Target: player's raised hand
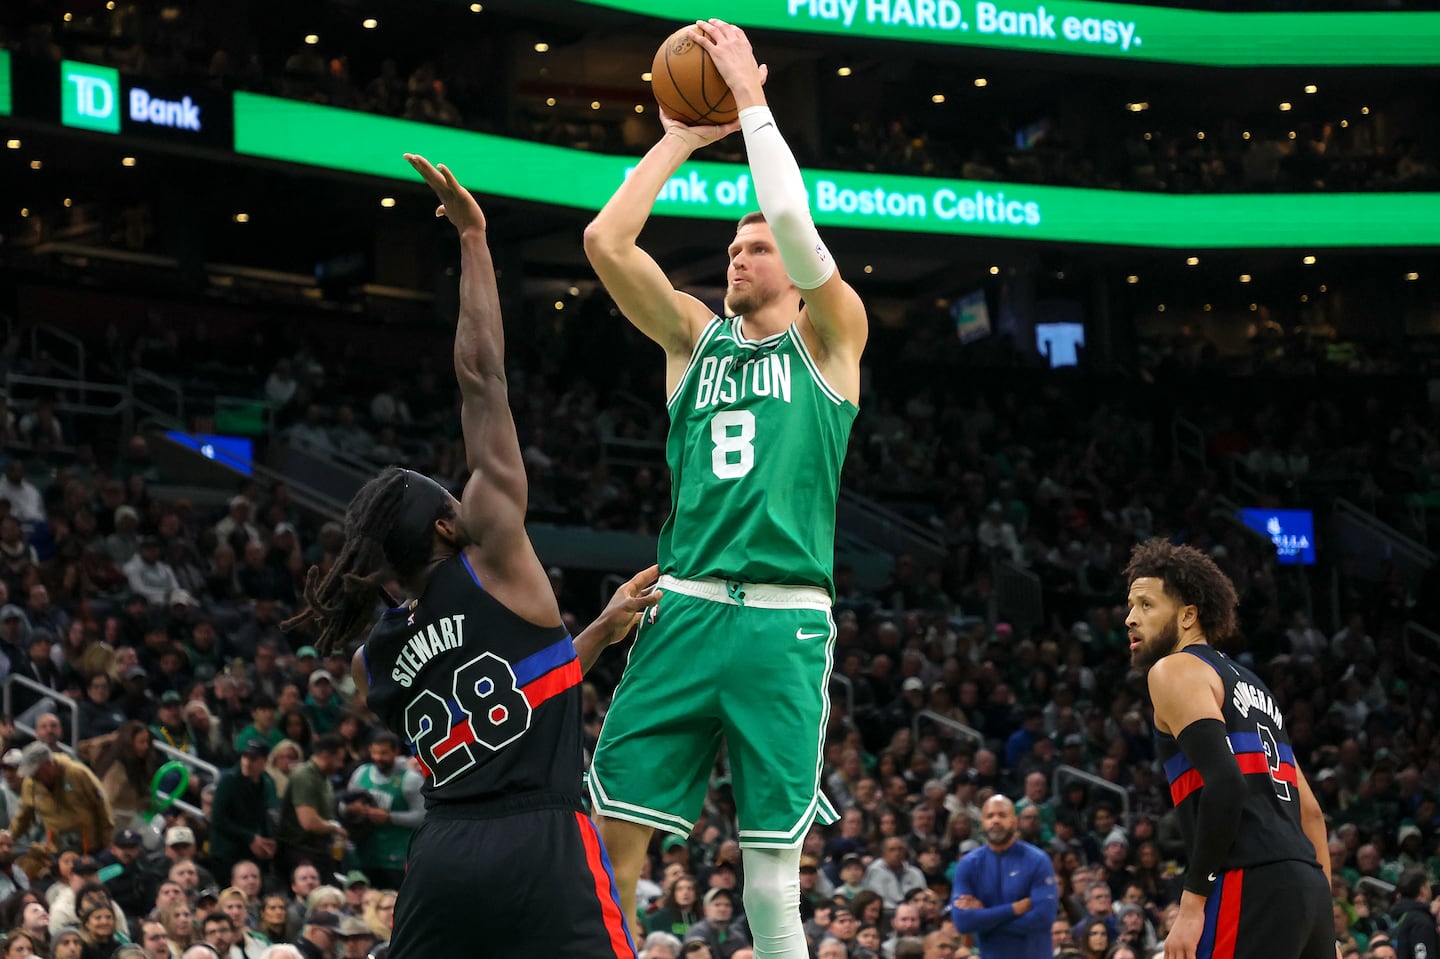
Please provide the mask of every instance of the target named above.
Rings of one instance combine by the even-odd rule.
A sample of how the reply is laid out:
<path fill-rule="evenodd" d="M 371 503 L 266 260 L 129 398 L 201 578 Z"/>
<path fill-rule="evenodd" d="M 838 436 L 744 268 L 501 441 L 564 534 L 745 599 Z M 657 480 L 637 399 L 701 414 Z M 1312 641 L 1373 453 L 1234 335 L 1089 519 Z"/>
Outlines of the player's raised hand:
<path fill-rule="evenodd" d="M 717 18 L 699 20 L 686 31 L 692 40 L 709 53 L 717 70 L 730 88 L 739 104 L 743 106 L 748 102 L 761 97 L 761 91 L 768 74 L 768 67 L 757 63 L 750 41 L 741 28 Z"/>
<path fill-rule="evenodd" d="M 422 177 L 435 193 L 441 204 L 436 209 L 436 217 L 444 216 L 448 218 L 460 233 L 473 230 L 485 231 L 486 219 L 473 195 L 460 184 L 445 164 L 434 166 L 424 157 L 414 154 L 404 154 L 405 159 Z"/>
<path fill-rule="evenodd" d="M 663 595 L 655 586 L 659 573 L 658 566 L 654 565 L 638 573 L 618 588 L 598 618 L 604 624 L 607 636 L 607 646 L 623 640 L 638 622 L 646 610 L 657 605 Z"/>

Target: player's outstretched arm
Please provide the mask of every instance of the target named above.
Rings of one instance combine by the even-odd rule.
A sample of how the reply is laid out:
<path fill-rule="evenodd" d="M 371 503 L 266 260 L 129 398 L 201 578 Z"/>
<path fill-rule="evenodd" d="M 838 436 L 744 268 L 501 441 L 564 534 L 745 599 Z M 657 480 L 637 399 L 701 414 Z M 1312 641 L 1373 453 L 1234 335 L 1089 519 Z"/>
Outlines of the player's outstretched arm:
<path fill-rule="evenodd" d="M 738 122 L 720 126 L 686 126 L 660 111 L 665 132 L 659 142 L 650 149 L 584 232 L 584 247 L 590 263 L 623 314 L 636 328 L 665 349 L 669 356 L 687 362 L 695 342 L 712 312 L 696 298 L 677 290 L 654 259 L 638 246 L 638 238 L 663 187 L 694 151 L 739 129 Z"/>
<path fill-rule="evenodd" d="M 769 110 L 763 89 L 766 68 L 758 64 L 743 29 L 718 19 L 699 22 L 690 32 L 691 38 L 708 51 L 736 99 L 757 200 L 773 233 L 789 278 L 803 294 L 811 323 L 826 352 L 857 363 L 868 336 L 866 315 L 859 296 L 840 275 L 814 224 L 800 168 Z"/>
<path fill-rule="evenodd" d="M 655 587 L 659 572 L 658 566 L 653 565 L 638 573 L 618 588 L 603 611 L 574 641 L 582 673 L 588 672 L 605 648 L 623 640 L 638 623 L 645 610 L 658 604 L 662 595 Z"/>
<path fill-rule="evenodd" d="M 423 157 L 407 153 L 406 158 L 436 194 L 441 204 L 435 215 L 447 217 L 459 232 L 461 247 L 460 306 L 453 351 L 455 371 L 462 397 L 461 425 L 470 477 L 461 501 L 460 527 L 490 558 L 502 564 L 513 552 L 515 535 L 523 537 L 528 494 L 527 480 L 508 398 L 508 387 L 504 364 L 504 332 L 494 268 L 487 241 L 486 219 L 475 199 L 443 164 L 437 168 Z"/>
<path fill-rule="evenodd" d="M 1166 942 L 1165 959 L 1193 959 L 1204 927 L 1204 907 L 1235 841 L 1246 793 L 1244 777 L 1228 741 L 1221 703 L 1223 689 L 1213 668 L 1195 656 L 1172 654 L 1161 659 L 1149 672 L 1148 683 L 1158 727 L 1176 737 L 1180 747 L 1202 778 L 1196 827 L 1197 841 L 1189 854 L 1179 916 Z"/>

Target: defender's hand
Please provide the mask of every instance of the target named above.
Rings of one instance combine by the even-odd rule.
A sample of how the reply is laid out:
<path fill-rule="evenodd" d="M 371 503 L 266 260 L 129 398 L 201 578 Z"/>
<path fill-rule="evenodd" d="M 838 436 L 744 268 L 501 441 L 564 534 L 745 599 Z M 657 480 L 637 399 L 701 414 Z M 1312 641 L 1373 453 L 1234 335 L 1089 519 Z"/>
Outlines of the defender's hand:
<path fill-rule="evenodd" d="M 469 230 L 485 231 L 486 219 L 477 202 L 468 190 L 461 186 L 448 168 L 443 164 L 436 167 L 423 157 L 415 154 L 404 154 L 405 158 L 433 190 L 440 202 L 435 215 L 447 217 L 461 234 Z"/>
<path fill-rule="evenodd" d="M 606 645 L 612 645 L 623 640 L 638 622 L 646 610 L 658 604 L 663 594 L 655 586 L 658 579 L 658 566 L 654 565 L 638 573 L 618 588 L 604 610 L 597 619 L 604 624 L 607 637 Z"/>

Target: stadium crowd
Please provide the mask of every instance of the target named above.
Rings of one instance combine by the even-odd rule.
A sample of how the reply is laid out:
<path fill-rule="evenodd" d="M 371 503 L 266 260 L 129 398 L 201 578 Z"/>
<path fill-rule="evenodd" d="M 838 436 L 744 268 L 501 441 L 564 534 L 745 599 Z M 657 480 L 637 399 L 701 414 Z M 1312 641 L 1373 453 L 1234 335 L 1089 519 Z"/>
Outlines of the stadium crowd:
<path fill-rule="evenodd" d="M 1027 390 L 914 390 L 932 356 L 923 336 L 875 348 L 845 481 L 932 527 L 945 549 L 934 564 L 900 554 L 886 583 L 862 590 L 844 564 L 837 571 L 836 687 L 822 784 L 843 819 L 809 836 L 802 861 L 807 929 L 818 957 L 970 956 L 949 920 L 951 873 L 958 858 L 981 842 L 978 809 L 995 792 L 1015 799 L 1021 836 L 1051 854 L 1063 897 L 1053 936 L 1056 956 L 1152 956 L 1168 930 L 1184 866 L 1183 849 L 1154 753 L 1142 681 L 1129 667 L 1120 574 L 1131 543 L 1158 534 L 1205 548 L 1238 584 L 1248 660 L 1275 690 L 1301 762 L 1331 820 L 1336 931 L 1348 954 L 1386 959 L 1389 928 L 1440 880 L 1440 746 L 1435 739 L 1436 685 L 1424 662 L 1408 658 L 1399 631 L 1418 609 L 1404 582 L 1344 577 L 1344 624 L 1325 634 L 1310 621 L 1295 578 L 1278 569 L 1267 547 L 1215 510 L 1221 474 L 1165 465 L 1163 408 L 1086 393 L 1045 372 Z M 109 955 L 126 938 L 164 958 L 205 937 L 231 956 L 261 956 L 268 942 L 299 942 L 304 955 L 361 956 L 385 940 L 409 830 L 419 821 L 418 774 L 355 698 L 346 656 L 319 658 L 302 636 L 280 631 L 305 569 L 331 561 L 341 530 L 299 511 L 283 485 L 241 484 L 219 515 L 151 493 L 165 482 L 143 435 L 97 453 L 85 426 L 38 402 L 6 415 L 0 503 L 0 668 L 34 682 L 13 687 L 10 711 L 38 740 L 1 726 L 7 834 L 0 834 L 0 923 L 42 955 L 76 937 L 84 955 Z M 664 467 L 610 468 L 602 448 L 608 436 L 653 443 L 663 421 L 626 392 L 566 379 L 563 352 L 517 377 L 517 416 L 538 508 L 567 523 L 653 533 L 669 507 Z M 462 459 L 447 426 L 454 396 L 433 372 L 367 393 L 302 350 L 288 352 L 254 391 L 274 403 L 285 442 L 378 463 L 398 458 L 453 482 Z M 722 758 L 702 821 L 689 838 L 658 837 L 641 895 L 646 956 L 734 956 L 747 946 L 735 819 Z M 1381 403 L 1356 420 L 1277 398 L 1240 429 L 1261 452 L 1300 426 L 1312 464 L 1347 458 L 1354 443 L 1381 457 L 1434 453 L 1433 412 L 1374 429 L 1394 412 Z M 1040 581 L 1045 620 L 1020 628 L 992 617 L 997 562 L 1030 571 Z M 181 796 L 204 815 L 164 802 L 177 787 L 159 743 L 221 769 L 220 779 L 197 771 Z M 593 745 L 619 661 L 587 687 L 587 736 Z M 564 571 L 553 570 L 553 582 L 574 629 L 594 610 L 566 590 Z M 1217 450 L 1236 451 L 1218 414 L 1200 410 Z M 322 407 L 311 390 L 320 374 L 334 403 Z"/>
<path fill-rule="evenodd" d="M 807 837 L 801 863 L 806 931 L 817 959 L 964 959 L 977 954 L 950 922 L 954 864 L 982 842 L 978 810 L 995 793 L 1015 799 L 1021 837 L 1050 854 L 1061 893 L 1052 954 L 1102 959 L 1155 956 L 1173 920 L 1185 861 L 1162 770 L 1157 768 L 1142 679 L 1129 667 L 1120 574 L 1132 543 L 1158 535 L 1204 548 L 1238 584 L 1246 659 L 1274 690 L 1298 757 L 1330 821 L 1335 927 L 1344 958 L 1395 959 L 1394 926 L 1435 919 L 1431 887 L 1440 882 L 1440 756 L 1436 664 L 1406 649 L 1402 629 L 1424 613 L 1421 588 L 1394 571 L 1370 580 L 1335 564 L 1340 620 L 1322 632 L 1300 578 L 1220 508 L 1228 471 L 1183 464 L 1168 440 L 1175 413 L 1200 424 L 1214 464 L 1228 460 L 1272 502 L 1304 502 L 1322 482 L 1389 516 L 1412 494 L 1440 489 L 1437 413 L 1407 396 L 1305 399 L 1258 381 L 1200 401 L 1131 383 L 1123 393 L 1057 373 L 1010 369 L 955 385 L 955 332 L 939 323 L 876 333 L 844 483 L 926 526 L 940 545 L 937 559 L 898 554 L 884 583 L 863 585 L 845 563 L 837 569 L 836 679 L 822 784 L 842 820 Z M 41 396 L 0 409 L 0 678 L 15 676 L 0 733 L 0 959 L 33 955 L 194 959 L 202 939 L 228 959 L 283 955 L 365 957 L 387 940 L 408 836 L 421 819 L 418 772 L 357 698 L 345 655 L 321 658 L 303 635 L 281 631 L 308 567 L 332 563 L 342 530 L 299 509 L 283 484 L 241 483 L 218 512 L 155 491 L 167 483 L 144 434 L 115 446 Z M 659 454 L 665 427 L 653 378 L 598 386 L 572 374 L 581 368 L 630 369 L 644 348 L 628 330 L 614 337 L 520 345 L 511 384 L 536 519 L 653 535 L 669 510 L 669 480 Z M 218 43 L 195 7 L 121 4 L 58 30 L 19 18 L 3 38 L 30 57 L 80 56 L 146 75 L 181 77 L 411 118 L 614 148 L 620 129 L 506 128 L 472 110 L 479 89 L 434 64 L 382 64 L 371 81 L 353 80 L 345 54 L 307 46 L 274 61 Z M 1241 155 L 1172 138 L 1133 142 L 1111 166 L 1069 164 L 1059 132 L 1029 139 L 1023 147 L 939 143 L 916 125 L 863 121 L 834 160 L 861 169 L 1170 190 L 1420 188 L 1435 174 L 1417 150 L 1369 144 L 1364 158 L 1321 126 L 1292 142 L 1249 141 Z M 273 409 L 276 437 L 295 447 L 374 465 L 400 461 L 454 485 L 464 476 L 448 371 L 421 361 L 413 377 L 375 383 L 302 342 L 270 347 L 251 389 Z M 638 932 L 647 959 L 728 959 L 748 953 L 737 826 L 723 756 L 693 835 L 657 837 L 643 882 Z M 998 574 L 1006 568 L 1034 577 L 1045 616 L 1022 624 L 999 616 Z M 610 656 L 586 686 L 588 744 L 593 747 L 620 662 Z M 164 372 L 165 342 L 133 342 L 98 350 Z M 593 611 L 555 569 L 551 579 L 574 632 Z M 1162 381 L 1207 368 L 1182 349 L 1146 365 Z M 168 765 L 176 752 L 206 763 L 187 776 Z"/>

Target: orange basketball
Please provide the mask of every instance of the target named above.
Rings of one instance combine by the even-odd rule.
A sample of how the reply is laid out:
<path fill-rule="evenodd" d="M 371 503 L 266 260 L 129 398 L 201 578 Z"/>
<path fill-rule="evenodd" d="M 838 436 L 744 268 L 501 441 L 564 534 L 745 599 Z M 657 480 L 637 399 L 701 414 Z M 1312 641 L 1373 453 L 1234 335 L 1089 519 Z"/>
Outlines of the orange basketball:
<path fill-rule="evenodd" d="M 652 91 L 658 104 L 672 117 L 690 124 L 726 124 L 737 118 L 738 110 L 733 94 L 721 76 L 708 52 L 688 36 L 688 27 L 679 30 L 666 39 L 655 54 L 651 72 Z"/>

